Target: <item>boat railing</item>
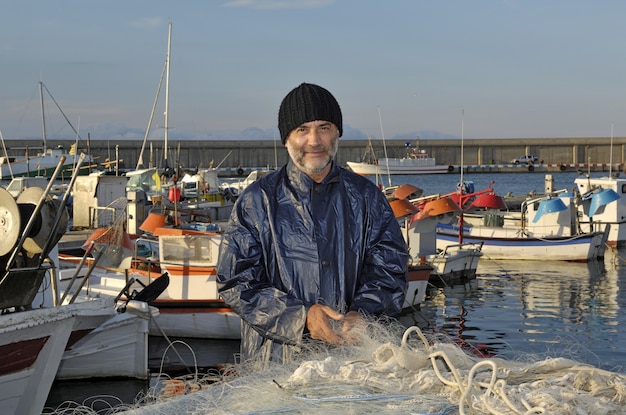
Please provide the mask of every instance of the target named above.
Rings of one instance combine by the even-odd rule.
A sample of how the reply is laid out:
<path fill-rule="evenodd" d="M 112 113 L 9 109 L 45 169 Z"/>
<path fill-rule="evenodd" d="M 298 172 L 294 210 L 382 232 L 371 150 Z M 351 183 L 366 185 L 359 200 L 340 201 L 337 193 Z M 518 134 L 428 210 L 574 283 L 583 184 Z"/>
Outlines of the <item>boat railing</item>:
<path fill-rule="evenodd" d="M 153 279 L 152 273 L 156 274 L 156 276 L 161 276 L 160 263 L 158 256 L 158 240 L 146 237 L 138 237 L 133 242 L 134 250 L 132 262 L 132 268 L 146 271 L 148 278 Z"/>
<path fill-rule="evenodd" d="M 482 248 L 484 242 L 480 241 L 482 242 L 472 242 L 453 244 L 448 245 L 438 254 L 443 257 L 447 255 L 449 250 L 455 249 L 459 250 L 466 249 L 473 249 L 480 252 Z"/>

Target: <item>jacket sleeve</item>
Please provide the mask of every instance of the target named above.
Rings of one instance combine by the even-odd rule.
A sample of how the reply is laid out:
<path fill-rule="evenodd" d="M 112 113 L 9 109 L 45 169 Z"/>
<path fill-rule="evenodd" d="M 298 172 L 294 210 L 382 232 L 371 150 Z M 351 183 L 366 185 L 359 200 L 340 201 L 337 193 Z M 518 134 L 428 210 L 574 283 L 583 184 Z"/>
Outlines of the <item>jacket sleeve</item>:
<path fill-rule="evenodd" d="M 383 315 L 397 316 L 402 310 L 408 285 L 408 250 L 398 222 L 384 195 L 377 188 L 371 200 L 375 201 L 369 206 L 364 225 L 366 232 L 364 259 L 360 273 L 357 277 L 359 281 L 351 309 L 374 315 Z"/>
<path fill-rule="evenodd" d="M 255 203 L 243 193 L 239 198 L 233 209 L 229 223 L 224 230 L 217 273 L 218 290 L 226 303 L 247 323 L 263 337 L 282 344 L 296 344 L 301 340 L 306 324 L 306 308 L 301 301 L 271 285 L 267 274 L 266 257 L 263 253 L 262 242 L 259 233 L 260 226 L 257 222 L 257 215 L 247 213 L 263 209 L 259 203 Z"/>

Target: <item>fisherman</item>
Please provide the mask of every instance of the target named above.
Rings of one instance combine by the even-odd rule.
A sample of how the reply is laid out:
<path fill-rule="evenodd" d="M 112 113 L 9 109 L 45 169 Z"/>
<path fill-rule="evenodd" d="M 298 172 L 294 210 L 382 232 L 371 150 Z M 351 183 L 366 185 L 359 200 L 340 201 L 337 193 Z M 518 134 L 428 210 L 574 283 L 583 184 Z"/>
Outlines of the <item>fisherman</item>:
<path fill-rule="evenodd" d="M 287 94 L 280 105 L 278 123 L 282 143 L 287 149 L 290 159 L 282 168 L 252 183 L 241 193 L 234 206 L 228 225 L 224 228 L 217 274 L 218 290 L 225 301 L 241 318 L 241 359 L 286 362 L 302 347 L 304 339 L 309 338 L 335 345 L 354 344 L 358 337 L 354 328 L 363 327 L 366 317 L 395 316 L 401 312 L 408 283 L 407 274 L 408 252 L 398 223 L 384 195 L 372 181 L 340 167 L 334 159 L 343 130 L 341 109 L 333 95 L 326 88 L 303 82 Z"/>

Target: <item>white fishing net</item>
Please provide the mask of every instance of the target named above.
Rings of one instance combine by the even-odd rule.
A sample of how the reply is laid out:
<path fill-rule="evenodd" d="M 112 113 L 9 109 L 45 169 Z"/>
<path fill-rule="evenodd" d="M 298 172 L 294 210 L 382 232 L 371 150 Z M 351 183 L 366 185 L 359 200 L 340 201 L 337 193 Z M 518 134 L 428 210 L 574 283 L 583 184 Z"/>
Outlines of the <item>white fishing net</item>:
<path fill-rule="evenodd" d="M 309 347 L 293 363 L 261 365 L 251 362 L 242 362 L 209 377 L 190 376 L 174 379 L 164 377 L 145 396 L 139 397 L 135 404 L 111 408 L 107 414 L 118 413 L 137 415 L 150 414 L 350 414 L 354 413 L 409 414 L 585 414 L 601 415 L 626 413 L 626 375 L 603 370 L 565 358 L 557 357 L 534 362 L 520 362 L 498 358 L 480 358 L 467 353 L 452 343 L 428 340 L 416 326 L 407 329 L 389 322 L 371 322 L 360 335 L 362 340 L 358 346 L 342 347 Z"/>

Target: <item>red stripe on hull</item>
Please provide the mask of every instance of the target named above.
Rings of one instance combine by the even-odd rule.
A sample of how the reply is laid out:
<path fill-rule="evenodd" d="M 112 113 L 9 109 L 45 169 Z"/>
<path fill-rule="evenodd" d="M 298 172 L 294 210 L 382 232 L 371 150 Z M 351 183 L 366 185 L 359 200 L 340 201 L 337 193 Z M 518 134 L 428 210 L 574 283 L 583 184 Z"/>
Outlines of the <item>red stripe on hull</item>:
<path fill-rule="evenodd" d="M 26 340 L 6 345 L 0 346 L 0 375 L 5 375 L 25 370 L 33 365 L 49 338 L 49 335 L 41 338 Z"/>

